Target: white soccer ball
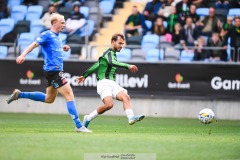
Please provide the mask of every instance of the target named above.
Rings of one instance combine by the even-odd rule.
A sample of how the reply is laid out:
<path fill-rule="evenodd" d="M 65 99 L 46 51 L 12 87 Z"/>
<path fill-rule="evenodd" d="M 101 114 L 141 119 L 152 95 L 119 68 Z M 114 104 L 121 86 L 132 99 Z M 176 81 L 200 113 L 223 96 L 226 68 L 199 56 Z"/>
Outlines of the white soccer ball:
<path fill-rule="evenodd" d="M 213 111 L 211 109 L 207 108 L 204 109 L 203 109 L 199 112 L 199 116 L 198 116 L 200 121 L 205 124 L 209 124 L 213 122 L 215 120 L 215 116 Z"/>

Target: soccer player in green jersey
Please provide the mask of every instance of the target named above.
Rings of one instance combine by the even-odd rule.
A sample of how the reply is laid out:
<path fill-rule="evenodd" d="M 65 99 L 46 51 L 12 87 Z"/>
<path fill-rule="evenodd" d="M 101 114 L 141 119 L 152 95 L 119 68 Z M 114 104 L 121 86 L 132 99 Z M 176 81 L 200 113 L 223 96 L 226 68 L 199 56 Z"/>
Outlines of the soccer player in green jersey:
<path fill-rule="evenodd" d="M 80 76 L 76 80 L 79 84 L 83 82 L 88 76 L 96 71 L 97 71 L 97 91 L 101 98 L 104 104 L 100 106 L 91 113 L 89 115 L 85 115 L 84 118 L 83 125 L 87 128 L 90 122 L 90 121 L 99 115 L 112 108 L 114 103 L 113 102 L 113 98 L 114 98 L 122 102 L 123 102 L 123 107 L 127 115 L 129 124 L 131 125 L 138 121 L 140 121 L 146 116 L 142 115 L 134 115 L 132 108 L 131 102 L 130 101 L 130 97 L 127 92 L 127 90 L 118 85 L 115 81 L 116 69 L 119 68 L 123 68 L 128 69 L 132 72 L 134 73 L 139 70 L 138 69 L 135 65 L 131 65 L 126 63 L 119 62 L 117 61 L 116 52 L 119 52 L 122 48 L 124 44 L 125 40 L 124 36 L 121 34 L 114 34 L 111 39 L 111 43 L 112 47 L 111 48 L 107 48 L 100 57 L 98 61 L 95 63 Z"/>

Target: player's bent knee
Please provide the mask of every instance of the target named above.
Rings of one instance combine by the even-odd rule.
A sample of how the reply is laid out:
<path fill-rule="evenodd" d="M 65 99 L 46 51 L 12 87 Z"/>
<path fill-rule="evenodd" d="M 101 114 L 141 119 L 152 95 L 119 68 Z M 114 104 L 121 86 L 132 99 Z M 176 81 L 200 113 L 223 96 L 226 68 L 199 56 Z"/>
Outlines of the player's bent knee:
<path fill-rule="evenodd" d="M 106 110 L 109 110 L 113 107 L 114 103 L 109 103 L 105 104 L 105 106 Z"/>

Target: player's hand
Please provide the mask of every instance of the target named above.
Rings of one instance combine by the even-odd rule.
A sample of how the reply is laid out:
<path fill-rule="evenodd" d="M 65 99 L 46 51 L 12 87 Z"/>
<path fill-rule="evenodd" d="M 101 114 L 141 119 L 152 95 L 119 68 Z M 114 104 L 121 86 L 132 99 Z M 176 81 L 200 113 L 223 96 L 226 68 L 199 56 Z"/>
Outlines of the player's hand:
<path fill-rule="evenodd" d="M 129 70 L 130 68 L 130 71 L 134 73 L 138 71 L 138 68 L 134 65 L 130 65 Z"/>
<path fill-rule="evenodd" d="M 83 83 L 85 80 L 86 79 L 82 76 L 78 77 L 76 79 L 77 84 Z"/>
<path fill-rule="evenodd" d="M 22 64 L 25 60 L 25 57 L 21 55 L 16 59 L 16 63 L 18 64 Z"/>
<path fill-rule="evenodd" d="M 65 46 L 64 44 L 63 49 L 66 53 L 70 48 L 70 46 L 66 45 Z"/>

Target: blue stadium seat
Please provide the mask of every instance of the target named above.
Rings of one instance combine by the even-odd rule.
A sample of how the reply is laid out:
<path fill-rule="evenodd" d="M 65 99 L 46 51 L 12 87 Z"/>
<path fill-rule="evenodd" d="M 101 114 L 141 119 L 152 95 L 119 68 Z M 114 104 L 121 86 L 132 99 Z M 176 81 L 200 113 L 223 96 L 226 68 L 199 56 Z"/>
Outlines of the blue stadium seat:
<path fill-rule="evenodd" d="M 23 5 L 16 5 L 15 7 L 14 5 L 11 11 L 11 18 L 15 20 L 15 23 L 17 23 L 17 21 L 22 20 L 24 20 L 25 16 L 27 12 L 27 6 Z"/>
<path fill-rule="evenodd" d="M 8 47 L 6 46 L 0 46 L 0 58 L 4 58 L 7 57 L 8 51 Z"/>
<path fill-rule="evenodd" d="M 143 38 L 141 44 L 141 48 L 142 50 L 146 50 L 150 49 L 157 48 L 159 44 L 159 36 L 155 35 L 157 34 L 153 34 L 151 35 L 147 35 L 143 36 Z"/>
<path fill-rule="evenodd" d="M 197 8 L 196 13 L 197 15 L 202 16 L 208 16 L 209 14 L 209 8 Z"/>
<path fill-rule="evenodd" d="M 59 36 L 65 46 L 67 38 L 67 34 L 63 33 L 59 33 Z"/>
<path fill-rule="evenodd" d="M 151 62 L 156 62 L 164 59 L 164 53 L 163 49 L 151 49 L 147 51 L 146 58 L 145 56 L 146 61 Z"/>
<path fill-rule="evenodd" d="M 87 20 L 89 16 L 89 11 L 90 11 L 89 7 L 83 6 L 81 6 L 80 9 L 80 13 L 82 13 Z"/>
<path fill-rule="evenodd" d="M 14 20 L 9 18 L 5 18 L 7 19 L 1 19 L 0 22 L 0 41 L 4 35 L 13 30 L 14 26 Z"/>
<path fill-rule="evenodd" d="M 87 20 L 87 25 L 86 25 L 80 29 L 80 34 L 78 34 L 82 37 L 86 35 L 86 28 L 87 26 L 88 28 L 88 34 L 87 35 L 90 36 L 93 34 L 94 26 L 94 24 L 95 22 L 91 20 Z"/>
<path fill-rule="evenodd" d="M 40 19 L 41 16 L 43 12 L 43 7 L 39 5 L 35 5 L 33 6 L 29 6 L 26 14 L 26 18 L 24 19 L 31 21 L 33 20 Z"/>
<path fill-rule="evenodd" d="M 180 60 L 179 58 L 180 62 L 189 62 L 193 60 L 194 54 L 194 53 L 189 50 L 187 53 L 185 50 L 182 50 L 180 56 Z"/>
<path fill-rule="evenodd" d="M 167 28 L 168 24 L 167 21 L 163 21 L 163 24 L 164 28 Z"/>
<path fill-rule="evenodd" d="M 10 11 L 11 11 L 12 7 L 18 5 L 20 5 L 22 2 L 22 0 L 8 0 L 8 4 L 7 5 Z"/>
<path fill-rule="evenodd" d="M 116 53 L 117 59 L 119 61 L 129 61 L 131 58 L 131 49 L 127 48 L 122 48 L 121 51 Z"/>
<path fill-rule="evenodd" d="M 149 20 L 145 20 L 145 23 L 147 27 L 147 29 L 151 30 L 152 26 L 152 21 Z"/>
<path fill-rule="evenodd" d="M 109 0 L 110 1 L 106 0 L 104 1 L 100 1 L 99 6 L 102 11 L 103 14 L 111 14 L 113 10 L 114 6 L 114 2 Z"/>
<path fill-rule="evenodd" d="M 228 16 L 240 16 L 240 8 L 231 8 L 230 10 L 229 8 Z"/>
<path fill-rule="evenodd" d="M 35 37 L 36 37 L 34 33 L 27 32 L 29 33 L 21 33 L 17 41 L 17 45 L 21 48 L 23 46 L 27 46 L 31 44 L 35 39 Z"/>
<path fill-rule="evenodd" d="M 34 19 L 36 20 L 32 20 L 30 26 L 30 32 L 36 34 L 34 35 L 39 35 L 44 29 L 43 25 L 41 23 L 40 19 Z"/>

